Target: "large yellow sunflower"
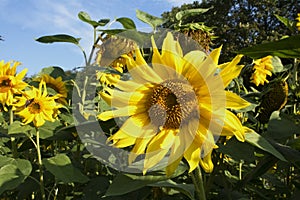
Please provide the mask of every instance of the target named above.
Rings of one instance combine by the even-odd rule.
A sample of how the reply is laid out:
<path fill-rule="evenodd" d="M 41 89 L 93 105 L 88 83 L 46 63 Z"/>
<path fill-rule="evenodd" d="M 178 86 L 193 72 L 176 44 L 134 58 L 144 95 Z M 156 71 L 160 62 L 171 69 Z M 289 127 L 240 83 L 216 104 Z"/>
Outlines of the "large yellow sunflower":
<path fill-rule="evenodd" d="M 272 64 L 272 56 L 267 56 L 260 59 L 255 60 L 254 63 L 254 70 L 255 70 L 251 77 L 251 81 L 257 86 L 261 84 L 262 85 L 264 85 L 264 83 L 268 83 L 269 82 L 267 79 L 267 75 L 270 76 L 272 76 L 273 65 Z"/>
<path fill-rule="evenodd" d="M 21 64 L 18 62 L 14 62 L 12 68 L 11 66 L 11 62 L 4 63 L 3 59 L 1 62 L 0 60 L 0 102 L 6 110 L 5 105 L 9 106 L 13 104 L 14 98 L 14 94 L 18 94 L 28 85 L 22 80 L 26 74 L 27 70 L 27 69 L 22 70 L 19 74 L 16 74 L 16 67 Z"/>
<path fill-rule="evenodd" d="M 60 76 L 56 78 L 53 77 L 47 74 L 43 74 L 40 78 L 38 78 L 39 81 L 42 80 L 45 82 L 47 87 L 51 88 L 60 96 L 57 100 L 58 102 L 63 104 L 67 104 L 67 103 L 66 99 L 68 95 L 68 91 L 66 87 L 66 84 L 63 80 L 62 82 L 62 77 Z"/>
<path fill-rule="evenodd" d="M 101 97 L 117 109 L 98 114 L 99 119 L 106 120 L 117 117 L 129 117 L 117 132 L 107 139 L 116 147 L 120 148 L 132 146 L 129 158 L 129 163 L 134 162 L 139 155 L 145 154 L 143 172 L 144 174 L 167 157 L 166 174 L 171 175 L 176 169 L 180 161 L 184 158 L 189 164 L 191 173 L 199 164 L 207 172 L 214 170 L 211 158 L 212 149 L 216 147 L 215 142 L 219 135 L 230 136 L 235 135 L 239 141 L 244 141 L 245 129 L 237 117 L 225 108 L 238 109 L 246 107 L 250 104 L 234 93 L 224 90 L 234 77 L 238 76 L 242 68 L 238 64 L 242 56 L 238 55 L 230 62 L 222 65 L 222 71 L 218 73 L 217 64 L 221 49 L 216 49 L 208 56 L 201 51 L 192 51 L 183 56 L 180 44 L 174 40 L 172 34 L 168 33 L 163 43 L 161 53 L 160 53 L 152 37 L 153 53 L 151 67 L 146 63 L 139 49 L 135 50 L 136 58 L 126 57 L 128 69 L 133 79 L 128 81 L 117 80 L 110 76 L 111 82 L 116 82 L 114 90 L 108 88 L 101 93 Z"/>
<path fill-rule="evenodd" d="M 18 97 L 16 97 L 18 103 L 14 104 L 14 109 L 18 111 L 15 113 L 23 118 L 23 123 L 26 124 L 33 122 L 34 126 L 38 127 L 42 126 L 45 122 L 46 120 L 49 121 L 55 121 L 55 118 L 58 112 L 58 109 L 61 107 L 55 100 L 59 98 L 59 96 L 53 96 L 49 97 L 47 91 L 45 82 L 42 80 L 39 85 L 39 89 L 32 87 L 31 90 L 27 90 L 23 92 L 22 96 Z"/>

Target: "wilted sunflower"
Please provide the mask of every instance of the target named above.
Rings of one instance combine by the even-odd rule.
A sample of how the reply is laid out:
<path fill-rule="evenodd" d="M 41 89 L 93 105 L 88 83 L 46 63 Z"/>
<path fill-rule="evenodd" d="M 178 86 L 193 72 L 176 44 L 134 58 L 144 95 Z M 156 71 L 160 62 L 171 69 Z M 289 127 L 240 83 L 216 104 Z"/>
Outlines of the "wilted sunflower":
<path fill-rule="evenodd" d="M 152 37 L 153 54 L 151 68 L 145 61 L 139 49 L 135 50 L 136 58 L 126 57 L 128 69 L 133 79 L 126 81 L 111 79 L 116 82 L 115 86 L 117 89 L 113 90 L 109 88 L 102 92 L 100 96 L 117 109 L 98 114 L 99 119 L 106 120 L 117 117 L 129 116 L 118 132 L 109 137 L 109 141 L 112 141 L 114 146 L 120 148 L 133 146 L 128 159 L 130 164 L 140 155 L 145 154 L 143 173 L 159 163 L 165 156 L 168 160 L 166 170 L 166 175 L 171 175 L 176 169 L 180 161 L 184 158 L 189 164 L 191 173 L 199 164 L 207 172 L 214 170 L 211 158 L 212 149 L 216 147 L 215 140 L 220 134 L 226 136 L 236 136 L 238 140 L 244 141 L 245 129 L 237 117 L 225 108 L 238 109 L 246 107 L 250 104 L 237 95 L 224 90 L 231 80 L 239 75 L 242 67 L 237 65 L 243 56 L 239 55 L 230 62 L 223 65 L 221 73 L 217 73 L 217 64 L 220 53 L 220 48 L 215 50 L 208 56 L 201 51 L 191 51 L 184 56 L 180 45 L 169 32 L 163 42 L 161 53 L 160 53 Z"/>
<path fill-rule="evenodd" d="M 49 121 L 54 121 L 60 107 L 60 106 L 55 100 L 59 98 L 59 96 L 53 96 L 49 97 L 47 91 L 45 82 L 42 80 L 39 85 L 39 89 L 32 87 L 31 90 L 27 90 L 23 92 L 22 96 L 16 98 L 18 103 L 14 104 L 14 109 L 18 111 L 15 113 L 23 118 L 24 118 L 22 123 L 27 124 L 33 121 L 34 125 L 34 126 L 38 127 L 42 126 L 45 122 L 46 120 Z"/>
<path fill-rule="evenodd" d="M 6 111 L 5 105 L 9 106 L 13 104 L 14 98 L 14 94 L 18 94 L 28 85 L 22 80 L 26 74 L 27 70 L 27 69 L 22 70 L 19 74 L 16 74 L 16 68 L 21 64 L 18 62 L 14 62 L 12 68 L 11 66 L 11 62 L 4 63 L 3 59 L 1 62 L 0 60 L 0 102 L 3 106 Z"/>
<path fill-rule="evenodd" d="M 68 91 L 66 87 L 66 85 L 64 81 L 62 81 L 62 77 L 60 76 L 56 78 L 53 77 L 47 74 L 43 74 L 40 78 L 38 78 L 39 81 L 42 80 L 45 82 L 47 87 L 52 89 L 60 96 L 57 100 L 58 102 L 63 104 L 67 104 L 67 103 L 66 99 L 68 95 Z"/>
<path fill-rule="evenodd" d="M 265 81 L 266 83 L 270 82 L 267 80 L 267 75 L 270 76 L 272 76 L 272 72 L 271 72 L 273 69 L 272 60 L 272 56 L 266 56 L 266 57 L 259 59 L 255 60 L 254 63 L 254 70 L 255 70 L 251 77 L 251 81 L 257 86 L 261 84 L 262 85 L 264 85 Z"/>

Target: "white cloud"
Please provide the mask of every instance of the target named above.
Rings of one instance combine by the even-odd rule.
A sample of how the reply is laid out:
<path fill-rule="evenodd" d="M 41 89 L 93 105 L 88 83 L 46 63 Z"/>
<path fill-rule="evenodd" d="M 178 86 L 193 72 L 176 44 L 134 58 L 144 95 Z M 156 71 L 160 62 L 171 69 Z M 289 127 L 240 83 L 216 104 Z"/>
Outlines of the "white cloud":
<path fill-rule="evenodd" d="M 172 4 L 172 6 L 180 6 L 184 4 L 184 3 L 189 4 L 187 3 L 192 3 L 197 0 L 167 0 L 168 3 Z M 200 1 L 201 3 L 201 0 Z"/>

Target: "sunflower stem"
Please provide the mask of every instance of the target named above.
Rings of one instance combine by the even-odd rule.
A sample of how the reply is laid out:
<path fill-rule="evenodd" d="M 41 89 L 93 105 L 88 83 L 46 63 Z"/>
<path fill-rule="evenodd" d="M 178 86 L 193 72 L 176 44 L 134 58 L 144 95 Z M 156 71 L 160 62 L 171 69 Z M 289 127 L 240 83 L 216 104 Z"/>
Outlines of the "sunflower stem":
<path fill-rule="evenodd" d="M 200 167 L 198 165 L 197 167 L 194 171 L 190 173 L 190 175 L 192 179 L 193 184 L 194 184 L 196 195 L 199 200 L 206 200 L 206 197 L 205 192 L 203 179 Z"/>
<path fill-rule="evenodd" d="M 14 137 L 9 138 L 11 139 L 12 152 L 13 158 L 17 158 L 18 157 L 18 153 L 17 149 L 16 138 Z M 14 116 L 12 108 L 10 108 L 9 111 L 9 124 L 12 125 L 14 120 Z"/>
<path fill-rule="evenodd" d="M 39 177 L 40 185 L 41 195 L 43 200 L 46 200 L 45 190 L 44 185 L 43 168 L 41 153 L 40 148 L 40 139 L 39 130 L 40 129 L 36 128 L 36 137 L 37 153 L 38 159 L 39 173 Z"/>

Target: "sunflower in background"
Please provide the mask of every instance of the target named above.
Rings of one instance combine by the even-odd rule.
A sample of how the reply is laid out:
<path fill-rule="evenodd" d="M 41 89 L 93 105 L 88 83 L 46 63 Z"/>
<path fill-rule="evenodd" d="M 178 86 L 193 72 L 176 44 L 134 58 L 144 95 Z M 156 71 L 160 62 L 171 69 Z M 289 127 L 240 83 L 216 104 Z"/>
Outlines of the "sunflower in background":
<path fill-rule="evenodd" d="M 59 112 L 61 105 L 56 102 L 56 100 L 61 97 L 58 95 L 53 96 L 49 96 L 46 87 L 46 83 L 42 80 L 39 85 L 39 88 L 31 87 L 31 89 L 23 92 L 22 96 L 16 97 L 17 103 L 14 104 L 14 110 L 16 110 L 15 114 L 23 118 L 23 123 L 26 124 L 33 122 L 35 127 L 39 127 L 44 124 L 46 120 L 53 122 Z"/>
<path fill-rule="evenodd" d="M 254 63 L 254 70 L 255 70 L 251 77 L 251 82 L 253 82 L 256 86 L 260 85 L 264 85 L 264 83 L 268 83 L 267 76 L 272 76 L 273 65 L 272 64 L 272 56 L 266 56 L 266 57 L 259 59 L 255 60 Z"/>
<path fill-rule="evenodd" d="M 145 155 L 143 171 L 144 174 L 166 157 L 167 159 L 166 173 L 169 177 L 176 169 L 182 159 L 187 161 L 190 168 L 189 172 L 193 171 L 199 164 L 207 172 L 212 172 L 213 166 L 211 155 L 213 149 L 217 147 L 215 143 L 215 137 L 221 136 L 235 136 L 239 141 L 244 141 L 246 127 L 243 127 L 239 119 L 230 111 L 225 108 L 237 109 L 246 108 L 250 104 L 234 93 L 224 90 L 233 79 L 238 76 L 242 68 L 238 64 L 242 56 L 238 55 L 230 62 L 223 65 L 221 73 L 217 73 L 217 64 L 221 49 L 215 49 L 208 57 L 203 51 L 191 51 L 184 56 L 179 42 L 175 41 L 172 34 L 168 33 L 163 43 L 161 53 L 159 51 L 153 38 L 152 39 L 153 53 L 151 67 L 145 61 L 139 49 L 135 50 L 135 59 L 126 55 L 128 70 L 133 80 L 123 81 L 110 76 L 111 81 L 115 82 L 116 89 L 107 88 L 101 93 L 101 97 L 116 109 L 98 114 L 99 119 L 104 121 L 114 118 L 128 116 L 128 118 L 117 132 L 107 139 L 116 147 L 121 148 L 133 146 L 128 159 L 129 163 L 133 163 L 139 155 Z"/>
<path fill-rule="evenodd" d="M 296 18 L 297 22 L 296 21 L 296 26 L 299 32 L 300 30 L 300 13 L 297 14 L 298 17 Z"/>
<path fill-rule="evenodd" d="M 59 96 L 59 98 L 57 100 L 58 102 L 63 104 L 66 105 L 67 103 L 66 99 L 68 95 L 68 91 L 66 87 L 66 83 L 63 81 L 61 76 L 55 78 L 47 74 L 42 74 L 41 77 L 40 77 L 35 80 L 39 82 L 43 80 L 48 88 L 50 88 L 54 90 L 55 95 L 58 94 Z"/>
<path fill-rule="evenodd" d="M 21 64 L 18 62 L 14 62 L 12 67 L 10 62 L 4 63 L 3 59 L 1 62 L 0 60 L 0 102 L 5 110 L 8 110 L 6 109 L 5 105 L 9 106 L 13 104 L 14 100 L 14 94 L 20 94 L 20 93 L 27 85 L 28 84 L 23 81 L 23 79 L 25 76 L 28 69 L 23 69 L 18 75 L 16 72 L 16 68 Z"/>

